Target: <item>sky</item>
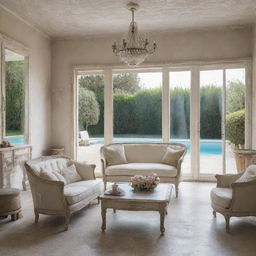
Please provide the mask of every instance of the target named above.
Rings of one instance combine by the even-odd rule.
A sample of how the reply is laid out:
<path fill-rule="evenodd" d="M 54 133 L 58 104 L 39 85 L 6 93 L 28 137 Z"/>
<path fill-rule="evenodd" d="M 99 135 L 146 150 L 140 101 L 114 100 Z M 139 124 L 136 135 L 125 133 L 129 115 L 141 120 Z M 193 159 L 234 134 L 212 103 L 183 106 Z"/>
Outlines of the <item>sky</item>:
<path fill-rule="evenodd" d="M 153 72 L 151 73 L 139 73 L 138 75 L 140 79 L 140 85 L 141 87 L 146 89 L 160 87 L 162 84 L 162 73 L 160 72 Z M 213 85 L 222 86 L 222 70 L 211 70 L 209 71 L 201 71 L 200 74 L 200 85 L 209 85 L 209 84 Z M 190 71 L 180 71 L 178 72 L 170 72 L 170 87 L 177 87 L 189 88 L 190 86 Z M 228 82 L 231 81 L 235 81 L 239 80 L 245 83 L 245 69 L 227 69 L 226 72 L 226 78 Z"/>

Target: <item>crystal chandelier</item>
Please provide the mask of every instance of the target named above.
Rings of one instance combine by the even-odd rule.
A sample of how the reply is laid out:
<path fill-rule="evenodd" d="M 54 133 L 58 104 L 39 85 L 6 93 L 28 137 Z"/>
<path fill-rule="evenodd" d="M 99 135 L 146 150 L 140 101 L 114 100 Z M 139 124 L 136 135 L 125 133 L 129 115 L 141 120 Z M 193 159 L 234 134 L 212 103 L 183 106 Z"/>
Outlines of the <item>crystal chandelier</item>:
<path fill-rule="evenodd" d="M 134 12 L 138 9 L 139 5 L 135 3 L 130 3 L 127 5 L 128 9 L 132 12 L 132 20 L 129 26 L 129 29 L 128 34 L 126 38 L 122 40 L 122 44 L 121 45 L 117 45 L 116 41 L 112 46 L 113 51 L 115 55 L 119 56 L 122 61 L 128 64 L 128 66 L 133 66 L 133 67 L 137 66 L 143 62 L 147 57 L 155 52 L 157 46 L 155 42 L 152 44 L 150 44 L 148 39 L 141 36 L 138 32 L 138 27 L 135 21 L 134 20 Z"/>

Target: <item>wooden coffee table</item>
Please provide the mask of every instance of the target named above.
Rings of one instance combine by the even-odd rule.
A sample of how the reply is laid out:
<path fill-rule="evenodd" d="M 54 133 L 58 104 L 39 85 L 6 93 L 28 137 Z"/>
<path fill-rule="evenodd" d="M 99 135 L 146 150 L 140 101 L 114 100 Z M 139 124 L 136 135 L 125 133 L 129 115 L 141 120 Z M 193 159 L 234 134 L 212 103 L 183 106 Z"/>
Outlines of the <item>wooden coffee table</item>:
<path fill-rule="evenodd" d="M 107 208 L 114 208 L 114 213 L 116 209 L 120 210 L 137 211 L 158 211 L 160 214 L 160 231 L 163 235 L 165 231 L 164 224 L 165 215 L 167 214 L 167 207 L 170 201 L 171 194 L 173 185 L 169 184 L 160 184 L 155 188 L 153 192 L 133 192 L 132 187 L 128 184 L 118 184 L 120 188 L 122 188 L 125 192 L 124 196 L 100 195 L 101 204 L 102 224 L 102 231 L 104 232 L 106 228 L 106 214 Z"/>

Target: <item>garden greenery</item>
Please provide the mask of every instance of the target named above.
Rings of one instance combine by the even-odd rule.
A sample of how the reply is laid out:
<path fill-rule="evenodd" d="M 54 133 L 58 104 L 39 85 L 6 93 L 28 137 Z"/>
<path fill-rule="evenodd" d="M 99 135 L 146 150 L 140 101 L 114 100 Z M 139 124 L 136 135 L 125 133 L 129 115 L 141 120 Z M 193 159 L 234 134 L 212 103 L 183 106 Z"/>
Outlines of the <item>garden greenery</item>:
<path fill-rule="evenodd" d="M 6 131 L 7 129 L 6 135 L 14 135 L 21 134 L 24 129 L 24 125 L 25 103 L 25 79 L 24 81 L 25 73 L 25 61 L 5 61 L 5 69 L 6 71 L 5 76 L 6 98 Z"/>
<path fill-rule="evenodd" d="M 162 135 L 162 92 L 161 88 L 151 89 L 143 89 L 139 87 L 139 80 L 136 73 L 121 73 L 113 76 L 113 86 L 114 134 L 127 135 L 132 134 L 143 135 Z M 200 87 L 200 135 L 202 139 L 221 139 L 222 92 L 222 88 L 214 85 L 209 85 Z M 179 87 L 170 89 L 170 101 L 171 123 L 170 132 L 172 138 L 183 138 L 185 139 L 190 137 L 190 90 L 186 88 Z M 89 133 L 96 136 L 104 134 L 104 84 L 102 75 L 92 75 L 79 78 L 79 83 L 80 87 L 93 91 L 99 104 L 99 122 L 95 125 L 89 126 Z M 231 113 L 240 109 L 244 108 L 244 84 L 239 81 L 227 84 L 227 113 Z"/>
<path fill-rule="evenodd" d="M 244 123 L 245 117 L 245 111 L 244 109 L 229 114 L 227 115 L 226 126 L 226 135 L 228 139 L 231 143 L 235 145 L 236 148 L 242 147 L 244 145 L 245 141 L 244 131 L 245 127 L 245 121 Z"/>

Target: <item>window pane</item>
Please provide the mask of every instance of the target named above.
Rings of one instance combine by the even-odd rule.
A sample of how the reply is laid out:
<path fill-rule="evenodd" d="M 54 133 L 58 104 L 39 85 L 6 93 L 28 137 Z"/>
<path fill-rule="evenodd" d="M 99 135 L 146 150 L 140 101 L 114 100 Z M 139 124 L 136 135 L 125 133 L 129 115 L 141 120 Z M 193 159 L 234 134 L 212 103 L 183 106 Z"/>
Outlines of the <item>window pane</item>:
<path fill-rule="evenodd" d="M 101 175 L 100 151 L 100 147 L 104 144 L 104 78 L 103 74 L 89 74 L 87 75 L 81 75 L 77 77 L 78 91 L 78 120 L 79 130 L 78 137 L 79 145 L 77 153 L 78 153 L 77 158 L 81 161 L 88 161 L 92 163 L 96 164 L 96 174 Z"/>
<path fill-rule="evenodd" d="M 226 173 L 236 173 L 236 167 L 235 158 L 233 153 L 234 143 L 244 144 L 244 133 L 245 99 L 245 69 L 227 69 L 226 72 Z M 229 128 L 233 119 L 235 118 L 237 120 L 237 117 L 243 118 L 242 119 L 242 132 L 236 131 L 234 132 L 233 127 Z"/>
<path fill-rule="evenodd" d="M 114 122 L 114 142 L 161 142 L 162 138 L 162 72 L 150 72 L 148 73 L 119 73 L 113 75 L 113 88 Z"/>
<path fill-rule="evenodd" d="M 6 49 L 5 52 L 5 110 L 5 129 L 4 140 L 8 141 L 14 145 L 21 144 L 25 143 L 24 135 L 25 121 L 25 80 L 26 68 L 25 57 L 12 51 Z"/>
<path fill-rule="evenodd" d="M 191 75 L 191 71 L 180 71 L 176 72 L 169 72 L 170 90 L 170 130 L 171 142 L 184 143 L 187 147 L 187 153 L 182 164 L 182 173 L 191 173 L 191 169 L 190 162 L 191 164 L 190 155 L 190 93 Z"/>
<path fill-rule="evenodd" d="M 222 173 L 222 122 L 222 98 L 223 76 L 223 70 L 208 70 L 206 71 L 201 71 L 200 74 L 200 173 L 211 174 Z"/>

